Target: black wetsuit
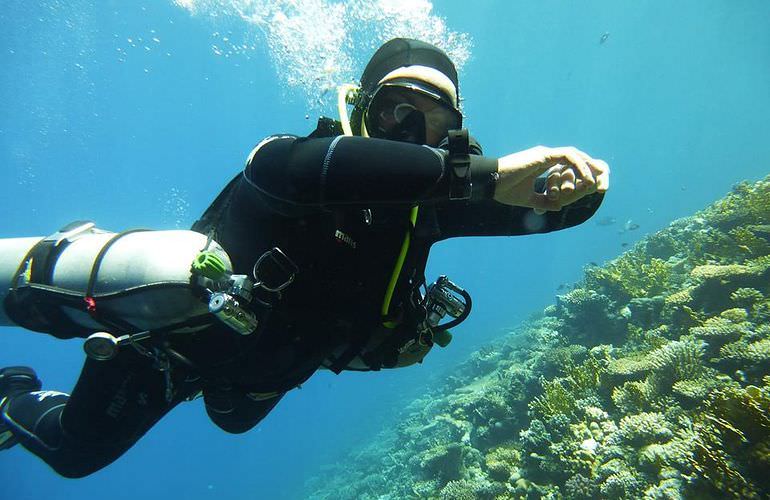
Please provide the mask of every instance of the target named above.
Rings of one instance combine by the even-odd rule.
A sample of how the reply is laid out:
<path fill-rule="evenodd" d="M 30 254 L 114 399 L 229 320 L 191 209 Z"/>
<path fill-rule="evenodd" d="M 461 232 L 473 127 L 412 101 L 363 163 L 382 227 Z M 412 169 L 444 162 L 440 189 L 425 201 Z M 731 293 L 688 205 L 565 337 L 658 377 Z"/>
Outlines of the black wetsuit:
<path fill-rule="evenodd" d="M 117 458 L 175 405 L 202 390 L 208 412 L 214 422 L 228 432 L 245 432 L 261 420 L 285 393 L 310 377 L 322 365 L 341 372 L 355 356 L 364 360 L 370 369 L 395 366 L 395 345 L 371 349 L 370 334 L 382 325 L 382 302 L 407 231 L 411 232 L 409 250 L 389 308 L 389 319 L 400 319 L 403 326 L 391 335 L 395 338 L 410 336 L 410 299 L 422 281 L 430 245 L 441 240 L 458 236 L 515 235 L 548 232 L 580 224 L 596 212 L 603 195 L 590 195 L 560 211 L 537 215 L 530 209 L 506 206 L 492 200 L 496 160 L 471 154 L 472 197 L 465 200 L 449 200 L 454 179 L 444 150 L 384 140 L 335 136 L 327 132 L 320 129 L 309 137 L 275 136 L 262 141 L 253 151 L 242 174 L 234 178 L 192 229 L 212 235 L 230 254 L 235 273 L 250 274 L 257 258 L 272 247 L 278 247 L 300 268 L 295 280 L 283 293 L 260 336 L 242 336 L 218 324 L 196 334 L 180 335 L 173 344 L 196 368 L 175 364 L 169 373 L 172 382 L 146 358 L 131 349 L 123 349 L 117 358 L 108 362 L 87 361 L 71 397 L 61 394 L 23 394 L 12 399 L 5 410 L 21 442 L 64 476 L 86 476 Z M 413 205 L 421 206 L 414 228 L 408 217 Z"/>

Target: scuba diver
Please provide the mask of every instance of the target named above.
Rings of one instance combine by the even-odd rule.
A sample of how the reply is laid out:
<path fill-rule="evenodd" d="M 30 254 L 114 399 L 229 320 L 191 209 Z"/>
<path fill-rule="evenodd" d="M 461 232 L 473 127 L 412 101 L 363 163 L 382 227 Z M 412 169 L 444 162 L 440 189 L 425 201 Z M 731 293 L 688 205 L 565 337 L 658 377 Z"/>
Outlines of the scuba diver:
<path fill-rule="evenodd" d="M 342 86 L 339 95 L 340 121 L 321 117 L 316 130 L 306 137 L 275 135 L 260 141 L 248 157 L 244 170 L 236 175 L 192 228 L 194 252 L 179 271 L 208 309 L 181 322 L 155 325 L 141 318 L 161 316 L 156 303 L 172 304 L 158 285 L 141 293 L 155 293 L 164 300 L 140 303 L 138 284 L 122 285 L 125 290 L 99 293 L 103 275 L 129 273 L 131 268 L 112 254 L 140 247 L 139 238 L 146 238 L 158 252 L 175 245 L 154 240 L 153 232 L 113 235 L 95 231 L 91 225 L 75 224 L 25 250 L 3 305 L 12 323 L 63 338 L 86 337 L 87 360 L 72 394 L 41 390 L 41 382 L 30 367 L 10 367 L 0 370 L 0 449 L 20 443 L 65 477 L 83 477 L 113 462 L 177 404 L 202 397 L 211 420 L 228 433 L 242 433 L 256 426 L 288 391 L 301 385 L 320 367 L 334 372 L 378 370 L 420 364 L 435 344 L 445 346 L 451 339 L 450 329 L 466 319 L 472 305 L 469 293 L 443 275 L 429 285 L 424 275 L 431 245 L 444 239 L 466 236 L 523 235 L 561 230 L 584 222 L 596 212 L 610 183 L 608 164 L 571 147 L 551 148 L 541 146 L 497 158 L 483 155 L 480 145 L 463 129 L 457 70 L 447 55 L 436 46 L 402 37 L 383 44 L 367 64 L 358 87 Z M 81 293 L 63 292 L 64 270 L 88 252 L 74 250 L 102 237 L 91 254 Z M 152 272 L 168 272 L 169 263 Z"/>

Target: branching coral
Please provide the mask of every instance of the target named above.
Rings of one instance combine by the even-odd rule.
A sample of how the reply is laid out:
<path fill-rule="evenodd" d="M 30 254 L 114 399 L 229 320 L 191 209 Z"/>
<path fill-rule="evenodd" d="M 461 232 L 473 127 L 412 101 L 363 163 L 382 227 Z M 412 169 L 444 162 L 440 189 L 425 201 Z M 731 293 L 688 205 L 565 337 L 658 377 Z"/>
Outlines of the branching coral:
<path fill-rule="evenodd" d="M 546 381 L 543 381 L 543 394 L 535 398 L 530 404 L 530 410 L 533 417 L 547 420 L 559 414 L 570 416 L 574 415 L 578 408 L 575 396 L 558 380 Z"/>
<path fill-rule="evenodd" d="M 600 385 L 602 375 L 606 370 L 600 360 L 594 358 L 590 358 L 579 364 L 569 364 L 565 371 L 566 379 L 570 387 L 578 397 L 583 398 L 595 394 Z"/>
<path fill-rule="evenodd" d="M 744 182 L 736 185 L 731 193 L 705 210 L 704 214 L 717 226 L 724 230 L 729 230 L 741 225 L 770 224 L 770 183 L 766 180 L 751 184 Z"/>
<path fill-rule="evenodd" d="M 439 496 L 440 500 L 476 500 L 477 497 L 475 491 L 474 485 L 471 481 L 465 480 L 454 480 L 447 483 L 442 489 Z"/>
<path fill-rule="evenodd" d="M 603 267 L 594 267 L 586 269 L 585 282 L 588 289 L 602 291 L 609 296 L 617 298 L 622 304 L 633 298 L 652 297 L 668 291 L 671 281 L 671 269 L 664 260 L 656 258 L 647 259 L 642 252 L 630 252 Z"/>
<path fill-rule="evenodd" d="M 620 386 L 613 389 L 611 398 L 616 407 L 623 413 L 632 413 L 649 410 L 657 409 L 661 406 L 659 405 L 660 397 L 656 386 L 652 380 L 648 378 L 643 381 L 635 381 L 627 382 Z"/>

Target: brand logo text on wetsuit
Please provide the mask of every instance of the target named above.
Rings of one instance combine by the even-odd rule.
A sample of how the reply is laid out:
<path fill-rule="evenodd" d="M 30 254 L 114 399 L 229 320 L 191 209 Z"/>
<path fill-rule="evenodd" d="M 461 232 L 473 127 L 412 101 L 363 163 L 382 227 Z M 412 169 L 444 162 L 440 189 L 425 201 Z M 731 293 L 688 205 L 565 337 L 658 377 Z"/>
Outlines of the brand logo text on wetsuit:
<path fill-rule="evenodd" d="M 351 248 L 355 249 L 357 245 L 355 241 L 348 235 L 344 233 L 338 229 L 335 233 L 335 238 L 340 241 L 345 243 L 351 247 Z"/>

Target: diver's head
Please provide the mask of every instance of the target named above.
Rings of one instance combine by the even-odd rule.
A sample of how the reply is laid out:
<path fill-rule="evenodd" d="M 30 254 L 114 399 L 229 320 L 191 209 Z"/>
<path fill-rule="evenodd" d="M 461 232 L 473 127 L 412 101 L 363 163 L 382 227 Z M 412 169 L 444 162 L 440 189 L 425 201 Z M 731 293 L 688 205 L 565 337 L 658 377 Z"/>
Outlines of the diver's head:
<path fill-rule="evenodd" d="M 435 46 L 417 40 L 398 38 L 385 43 L 373 56 L 362 75 L 359 97 L 352 114 L 352 125 L 354 134 L 436 146 L 446 137 L 449 130 L 462 128 L 462 116 L 458 108 L 458 80 L 455 66 L 445 53 Z"/>

